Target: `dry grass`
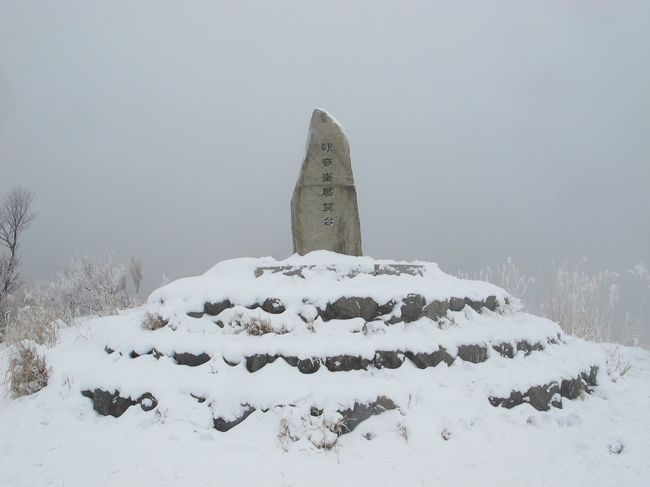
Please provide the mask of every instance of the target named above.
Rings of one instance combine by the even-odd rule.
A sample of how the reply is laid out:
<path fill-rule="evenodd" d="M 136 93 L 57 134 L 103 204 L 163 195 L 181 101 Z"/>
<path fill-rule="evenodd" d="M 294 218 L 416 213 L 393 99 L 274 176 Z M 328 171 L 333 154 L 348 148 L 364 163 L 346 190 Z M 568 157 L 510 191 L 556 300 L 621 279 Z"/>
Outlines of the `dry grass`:
<path fill-rule="evenodd" d="M 610 351 L 606 360 L 606 365 L 607 373 L 611 380 L 614 382 L 623 377 L 631 370 L 631 363 L 625 359 L 625 358 L 618 345 Z"/>
<path fill-rule="evenodd" d="M 44 345 L 50 347 L 56 344 L 59 336 L 59 331 L 61 322 L 56 311 L 53 307 L 41 304 L 35 304 L 20 308 L 17 312 L 15 317 L 6 327 L 3 338 L 8 345 L 17 345 L 26 340 L 32 341 L 40 345 Z"/>
<path fill-rule="evenodd" d="M 397 431 L 399 435 L 403 438 L 406 443 L 408 443 L 409 436 L 409 432 L 407 427 L 404 423 L 399 423 L 397 426 Z"/>
<path fill-rule="evenodd" d="M 43 356 L 38 352 L 34 346 L 22 344 L 17 344 L 14 357 L 10 361 L 7 377 L 13 398 L 29 395 L 39 391 L 47 385 L 49 376 L 49 370 Z"/>
<path fill-rule="evenodd" d="M 290 421 L 286 418 L 282 418 L 280 422 L 277 438 L 283 451 L 287 452 L 290 444 L 299 440 L 299 437 L 293 434 L 292 435 Z"/>
<path fill-rule="evenodd" d="M 237 322 L 239 326 L 238 332 L 243 332 L 253 336 L 260 336 L 271 333 L 280 334 L 284 334 L 289 331 L 283 326 L 278 328 L 274 327 L 270 319 L 264 318 L 258 315 L 247 315 L 241 317 Z"/>

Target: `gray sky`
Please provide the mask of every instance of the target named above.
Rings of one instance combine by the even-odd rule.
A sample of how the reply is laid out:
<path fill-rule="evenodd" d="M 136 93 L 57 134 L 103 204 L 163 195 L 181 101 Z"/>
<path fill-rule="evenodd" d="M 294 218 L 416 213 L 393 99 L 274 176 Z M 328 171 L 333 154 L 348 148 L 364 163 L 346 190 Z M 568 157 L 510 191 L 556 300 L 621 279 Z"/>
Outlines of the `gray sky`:
<path fill-rule="evenodd" d="M 39 216 L 25 237 L 22 256 L 27 277 L 48 277 L 76 252 L 99 255 L 108 248 L 121 257 L 140 256 L 144 263 L 147 289 L 157 286 L 163 272 L 172 278 L 201 273 L 219 260 L 242 256 L 288 256 L 291 252 L 289 200 L 300 168 L 311 109 L 322 106 L 342 122 L 349 136 L 358 194 L 365 253 L 374 257 L 433 260 L 445 270 L 475 270 L 511 256 L 528 267 L 586 256 L 601 266 L 620 270 L 650 257 L 650 1 L 581 0 L 441 2 L 327 1 L 222 2 L 212 1 L 0 1 L 0 194 L 18 183 L 36 192 Z"/>

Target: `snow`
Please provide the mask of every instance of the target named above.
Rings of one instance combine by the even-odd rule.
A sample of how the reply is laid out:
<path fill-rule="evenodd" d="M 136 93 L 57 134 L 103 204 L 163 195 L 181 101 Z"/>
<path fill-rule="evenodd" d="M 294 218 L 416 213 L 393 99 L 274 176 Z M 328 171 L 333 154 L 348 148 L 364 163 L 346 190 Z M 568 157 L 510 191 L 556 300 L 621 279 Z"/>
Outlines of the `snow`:
<path fill-rule="evenodd" d="M 425 268 L 422 276 L 371 275 L 374 266 L 398 263 L 317 253 L 280 261 L 272 259 L 238 259 L 221 263 L 200 277 L 179 280 L 154 292 L 145 307 L 110 317 L 87 320 L 63 330 L 58 345 L 44 351 L 51 370 L 49 386 L 32 396 L 16 399 L 0 396 L 0 486 L 176 485 L 209 484 L 232 486 L 261 484 L 271 486 L 383 485 L 644 486 L 650 473 L 647 457 L 650 445 L 650 351 L 594 344 L 564 334 L 557 324 L 506 306 L 507 292 L 487 283 L 456 279 L 441 272 L 435 264 L 417 263 Z M 495 312 L 466 308 L 436 322 L 427 318 L 388 326 L 381 321 L 367 324 L 361 319 L 323 321 L 318 317 L 310 330 L 297 314 L 347 295 L 368 296 L 379 301 L 400 297 L 418 291 L 429 300 L 458 296 L 481 300 L 494 295 L 502 306 Z M 460 360 L 420 370 L 407 359 L 399 368 L 330 372 L 323 366 L 314 374 L 303 374 L 280 358 L 250 374 L 243 358 L 256 354 L 322 358 L 345 354 L 371 359 L 377 350 L 428 352 L 444 347 L 453 357 L 461 345 L 486 345 L 489 357 L 477 364 Z M 562 399 L 563 407 L 540 413 L 527 403 L 508 409 L 492 406 L 487 398 L 579 376 L 593 365 L 599 366 L 598 387 L 576 400 Z M 337 419 L 339 410 L 375 400 L 382 395 L 391 398 L 398 408 L 374 416 L 338 439 L 330 451 L 314 446 L 337 438 L 326 426 Z M 150 412 L 134 405 L 118 418 L 99 416 L 81 391 L 98 387 L 134 399 L 151 392 L 159 404 Z M 269 320 L 277 332 L 255 337 L 227 324 L 221 329 L 215 321 L 227 322 L 239 313 Z M 491 345 L 523 341 L 542 344 L 545 348 L 507 358 L 497 354 Z M 239 305 L 214 317 L 191 318 L 186 313 L 226 297 Z M 269 289 L 288 309 L 276 316 L 243 307 L 269 297 Z M 213 429 L 213 418 L 237 419 L 249 404 L 257 409 L 244 421 L 225 433 Z M 211 360 L 197 367 L 176 364 L 172 355 L 185 352 L 209 354 Z M 305 278 L 269 272 L 255 278 L 255 269 L 270 266 L 303 266 Z M 161 313 L 170 324 L 152 332 L 141 325 L 147 312 Z M 5 373 L 11 351 L 0 343 L 0 375 Z M 613 368 L 615 360 L 632 365 L 622 378 Z M 319 418 L 309 415 L 312 406 L 325 411 Z M 130 353 L 147 354 L 154 348 L 159 353 L 130 358 Z"/>
<path fill-rule="evenodd" d="M 328 303 L 344 296 L 371 297 L 380 305 L 395 298 L 399 300 L 411 293 L 422 294 L 428 301 L 449 299 L 455 297 L 483 300 L 489 296 L 495 296 L 501 305 L 509 296 L 504 290 L 487 282 L 464 280 L 445 274 L 435 263 L 376 260 L 369 257 L 353 257 L 326 251 L 315 251 L 303 256 L 295 255 L 280 261 L 270 257 L 256 259 L 244 258 L 223 261 L 201 276 L 177 280 L 155 291 L 148 300 L 152 306 L 162 302 L 160 312 L 166 318 L 172 316 L 172 311 L 202 311 L 204 302 L 217 302 L 227 299 L 242 305 L 250 305 L 261 302 L 268 297 L 271 289 L 274 297 L 280 299 L 289 311 L 296 314 L 304 308 L 303 297 L 308 296 L 312 305 L 323 307 Z M 376 266 L 408 265 L 423 267 L 423 276 L 399 275 L 372 275 Z M 266 271 L 259 277 L 255 277 L 255 270 L 266 267 L 302 267 L 305 278 Z M 347 277 L 354 273 L 359 273 L 353 277 Z"/>

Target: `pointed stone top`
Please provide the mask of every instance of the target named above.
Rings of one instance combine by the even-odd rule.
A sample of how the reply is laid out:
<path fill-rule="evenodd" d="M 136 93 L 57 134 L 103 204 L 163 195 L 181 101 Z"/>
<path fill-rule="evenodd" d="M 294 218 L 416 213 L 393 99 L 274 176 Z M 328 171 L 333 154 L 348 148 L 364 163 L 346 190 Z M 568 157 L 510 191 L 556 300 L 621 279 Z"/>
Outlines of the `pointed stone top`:
<path fill-rule="evenodd" d="M 330 123 L 337 125 L 339 130 L 345 132 L 343 127 L 341 123 L 328 112 L 326 110 L 319 108 L 315 108 L 312 114 L 311 124 L 313 124 L 316 117 L 321 123 L 326 124 Z"/>

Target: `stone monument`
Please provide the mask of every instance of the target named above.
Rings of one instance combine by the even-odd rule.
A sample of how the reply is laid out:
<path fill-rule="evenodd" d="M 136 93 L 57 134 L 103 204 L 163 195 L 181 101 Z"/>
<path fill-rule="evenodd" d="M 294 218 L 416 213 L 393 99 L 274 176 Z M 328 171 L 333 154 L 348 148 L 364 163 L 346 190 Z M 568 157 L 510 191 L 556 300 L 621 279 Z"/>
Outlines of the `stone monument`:
<path fill-rule="evenodd" d="M 303 255 L 314 250 L 327 250 L 354 256 L 362 255 L 361 237 L 356 192 L 351 165 L 349 144 L 342 128 L 335 119 L 323 110 L 315 109 L 311 118 L 304 160 L 291 202 L 292 229 L 294 252 Z"/>

